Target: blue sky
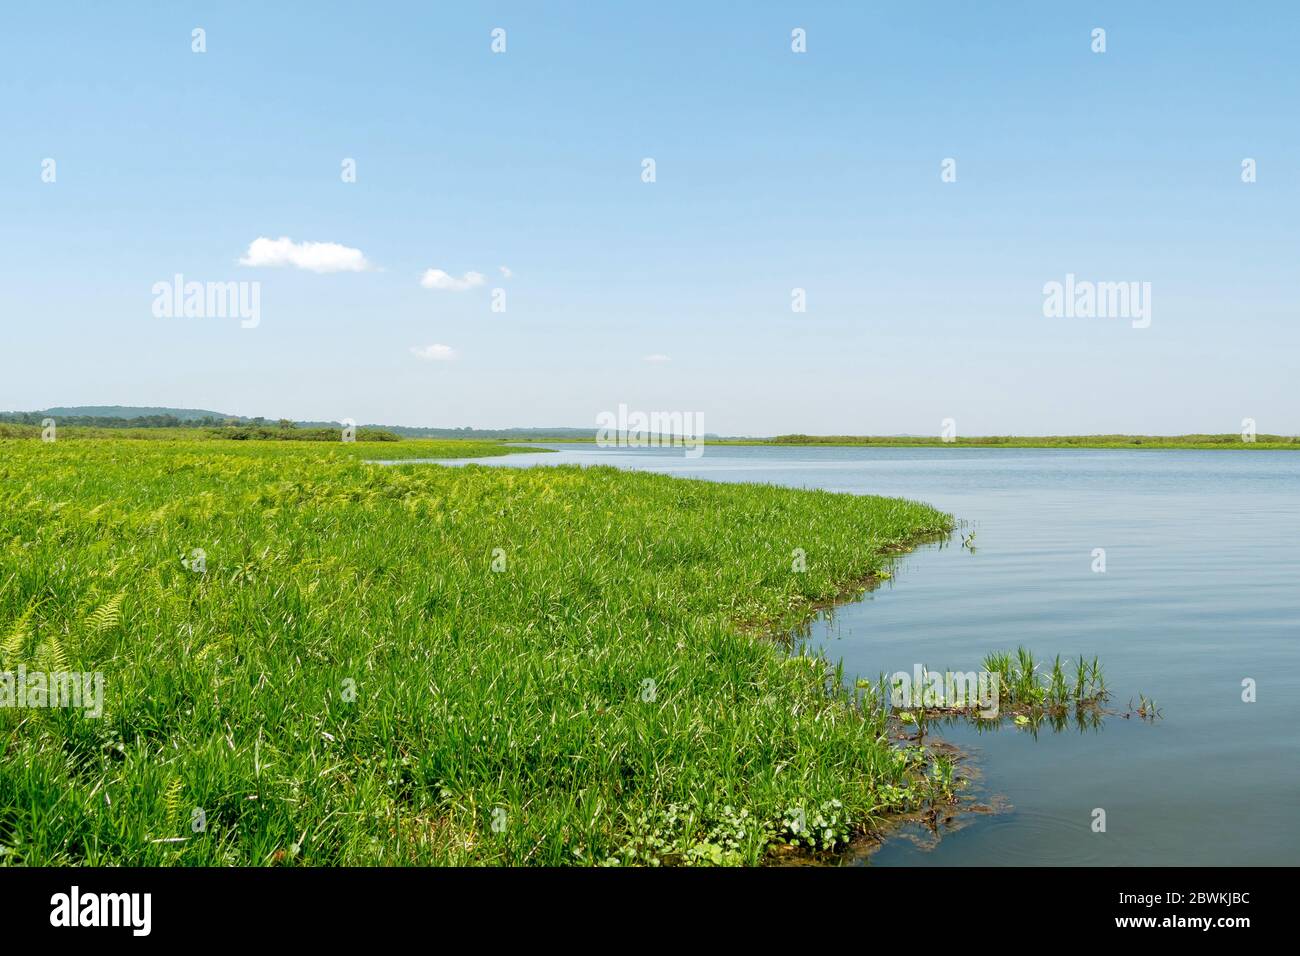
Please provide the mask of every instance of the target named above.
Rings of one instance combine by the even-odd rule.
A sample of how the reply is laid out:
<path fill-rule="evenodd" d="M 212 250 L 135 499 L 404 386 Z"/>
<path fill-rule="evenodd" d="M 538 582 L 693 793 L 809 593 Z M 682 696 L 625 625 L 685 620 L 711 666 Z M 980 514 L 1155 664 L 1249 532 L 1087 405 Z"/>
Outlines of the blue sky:
<path fill-rule="evenodd" d="M 960 434 L 1235 431 L 1251 416 L 1262 432 L 1300 432 L 1296 382 L 1300 67 L 1295 5 L 1072 3 L 263 4 L 259 3 L 8 4 L 0 16 L 0 309 L 0 410 L 75 404 L 179 405 L 253 415 L 445 426 L 592 425 L 600 410 L 695 411 L 713 433 L 934 433 L 952 417 Z M 1122 318 L 1045 318 L 1042 285 L 1070 274 L 1089 280 L 1151 282 L 1151 327 L 1138 329 Z M 187 280 L 260 282 L 260 324 L 154 316 L 152 287 L 180 272 Z M 364 272 L 239 264 L 257 238 L 336 243 L 365 256 Z M 464 292 L 420 285 L 429 269 L 485 278 Z M 807 53 L 790 51 L 793 28 L 807 30 Z M 806 289 L 807 312 L 791 312 L 791 289 Z M 506 29 L 506 53 L 492 54 L 490 32 Z M 1240 181 L 1245 157 L 1256 159 L 1258 182 Z M 955 158 L 957 182 L 941 182 L 940 163 Z M 191 52 L 193 28 L 205 29 L 207 53 Z M 1091 51 L 1093 28 L 1106 29 L 1106 53 Z M 341 181 L 343 159 L 356 159 L 357 182 Z M 491 312 L 492 289 L 505 289 L 506 311 Z M 656 160 L 656 182 L 641 181 L 644 157 Z M 44 159 L 56 160 L 56 182 L 42 182 Z"/>

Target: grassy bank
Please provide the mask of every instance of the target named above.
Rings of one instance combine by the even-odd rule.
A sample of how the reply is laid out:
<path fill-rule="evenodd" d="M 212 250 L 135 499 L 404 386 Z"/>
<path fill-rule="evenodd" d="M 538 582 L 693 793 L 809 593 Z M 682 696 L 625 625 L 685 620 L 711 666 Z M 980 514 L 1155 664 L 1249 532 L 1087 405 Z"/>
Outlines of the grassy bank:
<path fill-rule="evenodd" d="M 890 554 L 951 525 L 950 517 L 914 502 L 749 485 L 725 485 L 600 468 L 371 467 L 362 459 L 506 453 L 501 446 L 462 442 L 332 443 L 197 441 L 61 441 L 0 440 L 0 670 L 103 672 L 103 717 L 52 708 L 0 708 L 0 861 L 39 864 L 595 864 L 613 862 L 761 862 L 785 844 L 837 845 L 876 816 L 924 799 L 918 754 L 888 746 L 882 714 L 827 686 L 825 663 L 792 655 L 758 633 L 783 633 L 850 587 L 887 572 Z"/>

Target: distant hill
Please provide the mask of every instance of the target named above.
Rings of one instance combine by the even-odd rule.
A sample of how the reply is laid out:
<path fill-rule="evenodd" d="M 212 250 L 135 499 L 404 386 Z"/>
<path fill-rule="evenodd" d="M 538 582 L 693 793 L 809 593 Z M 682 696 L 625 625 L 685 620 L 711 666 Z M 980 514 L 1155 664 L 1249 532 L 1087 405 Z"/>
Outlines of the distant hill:
<path fill-rule="evenodd" d="M 168 416 L 183 421 L 210 419 L 240 419 L 240 417 L 209 410 L 160 407 L 112 406 L 75 406 L 50 408 L 40 412 L 29 413 L 58 418 L 82 417 L 87 418 L 116 418 L 125 419 Z"/>
<path fill-rule="evenodd" d="M 23 412 L 0 412 L 0 422 L 25 425 L 40 425 L 46 417 L 53 419 L 61 426 L 78 426 L 102 428 L 162 428 L 215 426 L 250 421 L 241 417 L 225 415 L 219 412 L 196 409 L 181 409 L 160 407 L 100 406 L 70 406 Z"/>

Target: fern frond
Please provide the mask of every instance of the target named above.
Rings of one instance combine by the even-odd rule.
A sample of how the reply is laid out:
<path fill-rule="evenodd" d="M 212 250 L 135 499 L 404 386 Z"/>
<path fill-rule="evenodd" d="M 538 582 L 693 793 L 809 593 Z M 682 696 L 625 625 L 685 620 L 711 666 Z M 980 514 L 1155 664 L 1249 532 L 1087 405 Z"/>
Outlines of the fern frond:
<path fill-rule="evenodd" d="M 174 829 L 180 821 L 183 783 L 178 776 L 170 782 L 164 792 L 163 802 L 169 829 Z"/>
<path fill-rule="evenodd" d="M 90 614 L 86 620 L 86 626 L 94 635 L 102 634 L 120 622 L 121 618 L 121 605 L 124 598 L 124 592 L 119 592 Z"/>
<path fill-rule="evenodd" d="M 0 660 L 7 662 L 14 662 L 21 656 L 23 648 L 30 635 L 30 621 L 37 604 L 33 601 L 18 619 L 13 623 L 8 631 L 0 641 Z"/>
<path fill-rule="evenodd" d="M 69 669 L 65 651 L 61 643 L 55 635 L 51 634 L 47 640 L 43 641 L 39 649 L 41 661 L 47 671 L 59 673 L 66 673 Z"/>

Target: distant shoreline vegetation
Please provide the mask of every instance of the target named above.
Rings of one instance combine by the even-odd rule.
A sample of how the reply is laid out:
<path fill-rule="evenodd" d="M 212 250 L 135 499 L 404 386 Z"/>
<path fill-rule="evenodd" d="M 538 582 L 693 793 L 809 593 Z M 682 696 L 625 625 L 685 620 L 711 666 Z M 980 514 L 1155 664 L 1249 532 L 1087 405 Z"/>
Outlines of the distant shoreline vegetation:
<path fill-rule="evenodd" d="M 709 438 L 705 444 L 723 446 L 864 447 L 1006 448 L 1145 449 L 1153 450 L 1170 449 L 1196 450 L 1209 449 L 1300 449 L 1300 437 L 1260 434 L 1252 441 L 1245 441 L 1240 434 L 1201 434 L 1173 436 L 1121 435 L 1035 436 L 985 436 L 956 438 L 952 442 L 929 436 L 821 436 L 797 434 L 763 438 Z M 515 442 L 594 443 L 590 438 L 520 438 L 507 439 Z"/>
<path fill-rule="evenodd" d="M 1226 434 L 1195 434 L 1172 436 L 1132 435 L 1020 436 L 987 436 L 955 438 L 951 442 L 928 436 L 832 436 L 786 435 L 760 440 L 722 440 L 722 444 L 811 445 L 909 447 L 984 447 L 1045 448 L 1124 448 L 1149 449 L 1300 448 L 1300 437 L 1258 434 L 1249 442 L 1239 433 Z"/>
<path fill-rule="evenodd" d="M 271 425 L 247 423 L 170 422 L 145 424 L 140 420 L 108 420 L 71 417 L 56 420 L 58 438 L 71 439 L 106 438 L 110 439 L 201 440 L 215 439 L 236 440 L 341 442 L 342 427 L 307 427 L 289 423 Z M 10 423 L 0 420 L 0 438 L 41 439 L 43 430 L 42 423 Z M 355 430 L 355 440 L 361 442 L 399 442 L 404 438 L 387 430 L 363 427 Z"/>
<path fill-rule="evenodd" d="M 26 412 L 0 412 L 0 438 L 39 438 L 45 418 L 54 418 L 60 430 L 71 427 L 67 437 L 194 437 L 245 440 L 285 440 L 330 441 L 339 439 L 342 423 L 233 416 L 207 410 L 154 407 L 106 406 L 77 406 Z M 956 437 L 947 442 L 938 436 L 895 435 L 889 436 L 815 435 L 798 433 L 766 437 L 723 437 L 705 434 L 702 445 L 806 446 L 1068 448 L 1093 449 L 1300 449 L 1299 436 L 1258 434 L 1247 440 L 1242 433 L 1177 435 L 1173 436 L 1147 435 L 985 436 Z M 393 442 L 410 439 L 453 439 L 523 442 L 597 443 L 597 428 L 545 427 L 487 429 L 418 427 L 370 424 L 357 427 L 356 440 Z"/>
<path fill-rule="evenodd" d="M 339 440 L 343 423 L 328 421 L 299 421 L 228 415 L 209 410 L 154 407 L 107 406 L 78 406 L 23 412 L 0 412 L 0 438 L 39 437 L 45 420 L 51 418 L 66 437 L 207 438 L 328 441 Z M 595 440 L 596 428 L 513 428 L 509 429 L 441 428 L 364 424 L 355 429 L 358 441 L 397 441 L 411 439 L 508 440 L 531 441 Z"/>

